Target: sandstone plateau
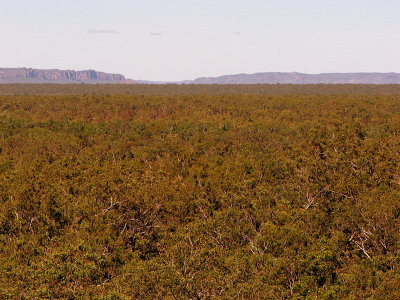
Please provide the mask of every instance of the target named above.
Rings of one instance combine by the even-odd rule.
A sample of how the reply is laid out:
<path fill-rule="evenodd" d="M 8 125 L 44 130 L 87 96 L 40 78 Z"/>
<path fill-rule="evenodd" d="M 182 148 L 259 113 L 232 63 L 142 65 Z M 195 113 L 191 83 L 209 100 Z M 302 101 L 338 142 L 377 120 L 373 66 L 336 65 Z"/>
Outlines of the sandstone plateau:
<path fill-rule="evenodd" d="M 78 71 L 70 70 L 64 70 L 52 69 L 46 70 L 42 69 L 22 68 L 0 68 L 0 83 L 80 83 L 97 84 L 104 83 L 102 84 L 113 83 L 135 83 L 135 81 L 126 78 L 122 75 L 118 74 L 113 74 L 91 70 Z"/>

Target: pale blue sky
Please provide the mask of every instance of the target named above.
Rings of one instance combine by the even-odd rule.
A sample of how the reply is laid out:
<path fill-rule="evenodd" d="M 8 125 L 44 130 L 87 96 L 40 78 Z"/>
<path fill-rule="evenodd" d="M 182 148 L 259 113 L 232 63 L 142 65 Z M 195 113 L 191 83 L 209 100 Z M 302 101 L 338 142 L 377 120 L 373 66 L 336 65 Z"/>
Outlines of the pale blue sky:
<path fill-rule="evenodd" d="M 400 72 L 400 0 L 182 0 L 0 0 L 0 67 L 21 67 L 75 69 L 92 69 L 123 74 L 134 79 L 161 80 L 174 80 L 191 79 L 202 76 L 215 76 L 225 74 L 265 72 L 271 71 L 316 73 L 325 72 Z"/>

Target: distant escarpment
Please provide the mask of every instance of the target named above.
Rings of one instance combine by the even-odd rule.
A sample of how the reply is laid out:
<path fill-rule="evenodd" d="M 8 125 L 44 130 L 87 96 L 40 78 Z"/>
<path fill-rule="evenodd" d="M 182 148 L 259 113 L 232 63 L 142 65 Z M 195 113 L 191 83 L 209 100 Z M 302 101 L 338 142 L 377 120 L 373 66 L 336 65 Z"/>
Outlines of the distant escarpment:
<path fill-rule="evenodd" d="M 130 79 L 126 79 L 123 75 L 100 72 L 93 70 L 76 71 L 72 70 L 66 70 L 50 69 L 46 70 L 42 69 L 22 68 L 0 68 L 0 83 L 87 83 L 91 84 L 102 83 L 134 83 L 136 82 Z"/>
<path fill-rule="evenodd" d="M 189 83 L 198 84 L 278 84 L 276 83 L 283 84 L 400 84 L 400 73 L 332 73 L 310 74 L 297 73 L 267 72 L 268 73 L 245 74 L 227 75 L 216 77 L 206 77 L 198 78 Z"/>

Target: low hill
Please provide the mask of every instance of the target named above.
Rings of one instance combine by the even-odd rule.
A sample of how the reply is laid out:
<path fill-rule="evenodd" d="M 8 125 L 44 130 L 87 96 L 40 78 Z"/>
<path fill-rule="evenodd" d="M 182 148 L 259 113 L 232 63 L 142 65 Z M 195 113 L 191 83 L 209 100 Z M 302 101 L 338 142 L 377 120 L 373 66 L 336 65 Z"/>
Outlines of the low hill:
<path fill-rule="evenodd" d="M 266 73 L 246 74 L 226 75 L 215 77 L 204 77 L 198 78 L 191 82 L 195 84 L 277 84 L 275 83 L 284 84 L 400 84 L 400 73 L 332 73 L 310 74 L 299 73 L 295 72 L 291 73 L 271 72 Z"/>

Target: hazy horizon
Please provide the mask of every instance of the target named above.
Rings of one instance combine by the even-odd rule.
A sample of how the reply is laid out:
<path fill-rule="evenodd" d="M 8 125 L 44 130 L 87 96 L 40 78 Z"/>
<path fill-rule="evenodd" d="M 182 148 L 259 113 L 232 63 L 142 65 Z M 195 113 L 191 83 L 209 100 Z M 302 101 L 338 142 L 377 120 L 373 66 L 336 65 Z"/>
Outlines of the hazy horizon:
<path fill-rule="evenodd" d="M 393 0 L 374 1 L 370 0 L 330 1 L 326 0 L 282 1 L 260 1 L 256 0 L 242 1 L 194 1 L 172 0 L 167 2 L 158 0 L 139 1 L 117 0 L 58 1 L 40 0 L 34 1 L 22 0 L 18 1 L 2 0 L 0 4 L 0 35 L 2 39 L 0 46 L 0 67 L 27 67 L 43 69 L 68 69 L 81 70 L 92 69 L 105 72 L 122 74 L 135 80 L 170 81 L 190 80 L 199 77 L 218 76 L 232 74 L 272 72 L 295 72 L 313 74 L 325 73 L 400 72 L 400 60 L 396 58 L 400 49 L 400 41 L 395 38 L 400 24 L 400 2 Z"/>

